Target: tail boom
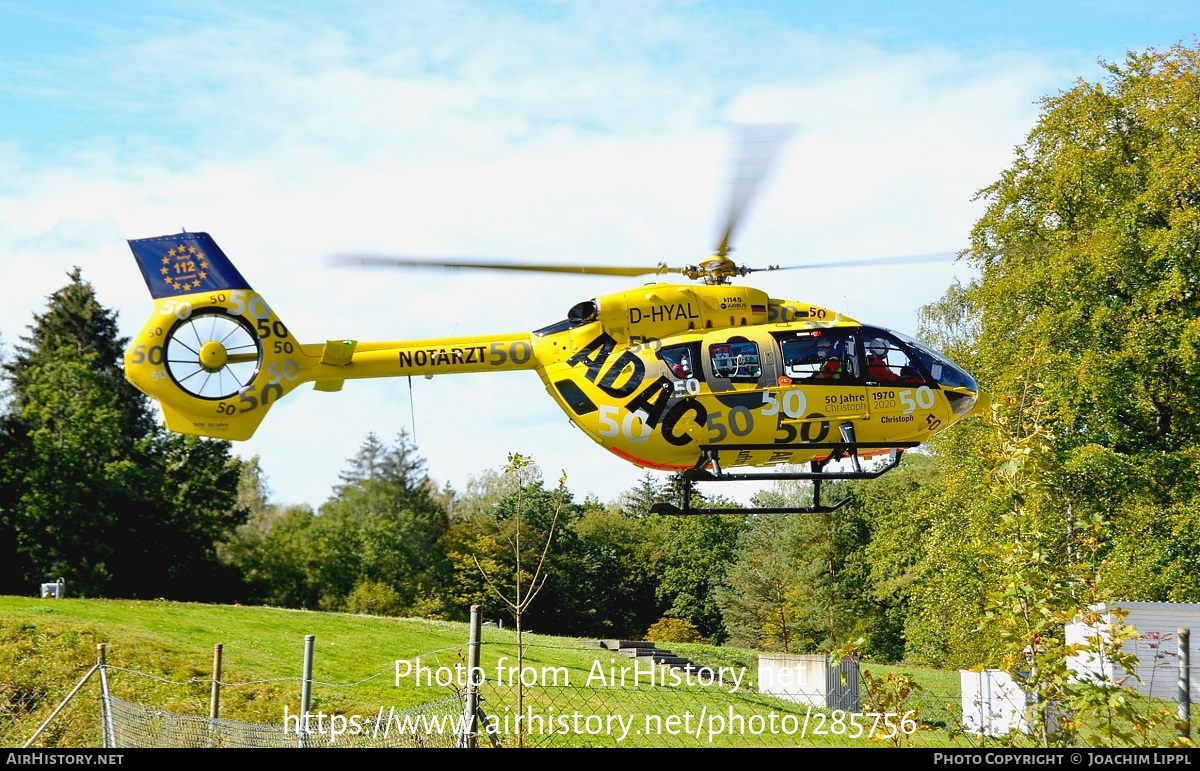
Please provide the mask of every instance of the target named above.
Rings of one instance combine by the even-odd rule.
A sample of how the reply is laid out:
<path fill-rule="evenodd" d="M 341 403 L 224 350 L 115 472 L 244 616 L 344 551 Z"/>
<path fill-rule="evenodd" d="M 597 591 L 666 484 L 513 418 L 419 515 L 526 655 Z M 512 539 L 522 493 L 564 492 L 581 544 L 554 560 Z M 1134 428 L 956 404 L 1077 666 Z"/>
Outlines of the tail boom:
<path fill-rule="evenodd" d="M 530 333 L 390 342 L 331 341 L 302 345 L 257 292 L 253 291 L 207 233 L 182 234 L 129 242 L 156 304 L 150 318 L 125 352 L 126 379 L 161 404 L 166 426 L 174 431 L 230 440 L 249 440 L 272 405 L 304 382 L 314 382 L 316 390 L 337 391 L 346 379 L 464 373 L 536 368 L 538 364 Z"/>

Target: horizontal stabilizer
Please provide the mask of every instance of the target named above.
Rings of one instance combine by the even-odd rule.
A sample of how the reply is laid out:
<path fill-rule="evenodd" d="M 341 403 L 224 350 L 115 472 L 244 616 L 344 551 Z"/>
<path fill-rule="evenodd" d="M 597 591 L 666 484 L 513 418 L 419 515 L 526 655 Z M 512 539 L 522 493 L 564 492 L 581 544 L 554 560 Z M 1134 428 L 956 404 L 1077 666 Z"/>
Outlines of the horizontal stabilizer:
<path fill-rule="evenodd" d="M 322 349 L 321 364 L 336 366 L 346 366 L 350 364 L 357 344 L 356 340 L 328 340 Z"/>

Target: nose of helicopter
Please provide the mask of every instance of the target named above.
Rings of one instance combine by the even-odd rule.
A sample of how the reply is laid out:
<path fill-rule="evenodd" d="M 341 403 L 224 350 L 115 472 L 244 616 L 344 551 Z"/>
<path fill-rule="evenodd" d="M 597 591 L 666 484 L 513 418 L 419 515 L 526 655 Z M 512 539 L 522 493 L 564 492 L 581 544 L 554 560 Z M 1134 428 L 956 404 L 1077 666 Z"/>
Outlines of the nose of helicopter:
<path fill-rule="evenodd" d="M 984 391 L 978 390 L 975 397 L 975 403 L 967 415 L 979 417 L 984 416 L 990 412 L 991 407 L 991 403 L 990 399 Z"/>
<path fill-rule="evenodd" d="M 931 373 L 947 397 L 954 415 L 959 419 L 974 415 L 986 414 L 990 409 L 990 400 L 980 388 L 974 378 L 959 366 L 942 357 L 938 356 L 931 367 Z"/>

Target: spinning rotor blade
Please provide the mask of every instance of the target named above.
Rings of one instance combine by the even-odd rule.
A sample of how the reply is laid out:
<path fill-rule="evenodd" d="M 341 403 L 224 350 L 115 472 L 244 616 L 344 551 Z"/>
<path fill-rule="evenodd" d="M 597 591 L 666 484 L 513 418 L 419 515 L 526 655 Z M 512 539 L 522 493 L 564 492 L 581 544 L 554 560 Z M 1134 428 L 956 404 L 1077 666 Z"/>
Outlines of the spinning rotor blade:
<path fill-rule="evenodd" d="M 896 265 L 935 262 L 952 262 L 957 255 L 953 252 L 932 253 L 793 265 L 789 266 L 770 265 L 758 268 L 738 266 L 727 257 L 715 256 L 702 261 L 699 266 L 670 267 L 662 263 L 652 268 L 625 266 L 565 265 L 506 262 L 467 258 L 461 258 L 451 262 L 407 257 L 393 257 L 373 255 L 343 256 L 331 259 L 331 264 L 356 267 L 469 269 L 600 275 L 632 277 L 678 273 L 690 279 L 699 279 L 707 283 L 726 284 L 734 277 L 769 271 Z"/>
<path fill-rule="evenodd" d="M 922 254 L 891 256 L 876 258 L 805 264 L 786 266 L 769 266 L 765 268 L 749 268 L 745 269 L 748 273 L 766 271 L 808 269 L 841 268 L 872 266 L 897 265 L 920 263 L 941 262 L 952 262 L 958 255 L 954 252 L 938 252 Z"/>
<path fill-rule="evenodd" d="M 730 204 L 724 227 L 715 250 L 716 256 L 725 257 L 732 249 L 733 236 L 747 206 L 759 188 L 762 181 L 777 156 L 780 149 L 793 131 L 793 127 L 787 124 L 773 125 L 745 125 L 739 129 L 738 157 L 730 183 Z"/>
<path fill-rule="evenodd" d="M 467 258 L 450 262 L 406 257 L 366 256 L 344 256 L 335 258 L 331 261 L 336 265 L 371 267 L 468 269 L 478 269 L 603 275 L 634 277 L 650 274 L 663 274 L 683 271 L 678 268 L 670 268 L 662 263 L 653 267 L 600 266 L 502 262 Z"/>

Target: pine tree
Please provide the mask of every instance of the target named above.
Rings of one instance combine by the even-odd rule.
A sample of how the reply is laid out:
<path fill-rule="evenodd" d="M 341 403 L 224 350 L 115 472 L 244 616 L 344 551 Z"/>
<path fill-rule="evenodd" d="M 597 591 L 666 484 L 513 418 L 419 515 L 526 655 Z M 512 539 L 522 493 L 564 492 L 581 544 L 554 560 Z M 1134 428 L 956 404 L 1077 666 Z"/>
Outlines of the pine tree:
<path fill-rule="evenodd" d="M 131 442 L 151 431 L 156 423 L 145 397 L 123 377 L 123 354 L 129 339 L 119 337 L 116 314 L 105 308 L 98 302 L 92 285 L 82 279 L 80 268 L 76 267 L 69 272 L 70 283 L 50 296 L 46 313 L 35 316 L 28 335 L 21 338 L 24 344 L 16 346 L 14 358 L 3 366 L 14 407 L 18 412 L 27 405 L 30 382 L 37 367 L 57 355 L 60 349 L 66 349 L 63 355 L 79 359 L 94 353 L 93 362 L 105 388 L 113 393 L 122 417 L 122 435 Z"/>
<path fill-rule="evenodd" d="M 64 577 L 72 594 L 214 600 L 228 581 L 216 559 L 215 546 L 244 516 L 234 507 L 239 463 L 230 457 L 229 444 L 168 433 L 158 427 L 145 397 L 123 378 L 122 359 L 127 340 L 118 336 L 115 314 L 99 304 L 93 288 L 76 269 L 69 273 L 70 284 L 50 296 L 46 313 L 36 316 L 14 357 L 2 369 L 9 395 L 0 424 L 0 515 L 5 535 L 0 541 L 0 561 L 10 565 L 0 576 L 5 592 L 26 593 L 42 581 Z"/>
<path fill-rule="evenodd" d="M 382 587 L 391 588 L 396 606 L 406 611 L 416 606 L 437 607 L 437 594 L 448 579 L 449 566 L 438 540 L 449 526 L 448 515 L 436 499 L 437 488 L 424 472 L 425 463 L 405 431 L 400 431 L 393 446 L 386 446 L 374 433 L 369 434 L 340 477 L 342 483 L 335 488 L 333 496 L 323 504 L 310 529 L 308 556 L 310 583 L 319 589 L 321 608 L 342 609 L 351 593 L 368 586 L 376 592 Z"/>
<path fill-rule="evenodd" d="M 436 489 L 425 471 L 425 460 L 418 455 L 417 447 L 412 443 L 406 430 L 402 429 L 396 435 L 395 443 L 391 446 L 385 445 L 374 432 L 369 433 L 354 457 L 348 460 L 350 467 L 339 474 L 340 484 L 334 488 L 334 499 L 343 498 L 356 489 L 363 490 L 379 485 L 410 507 L 427 511 L 433 504 L 433 494 Z"/>

